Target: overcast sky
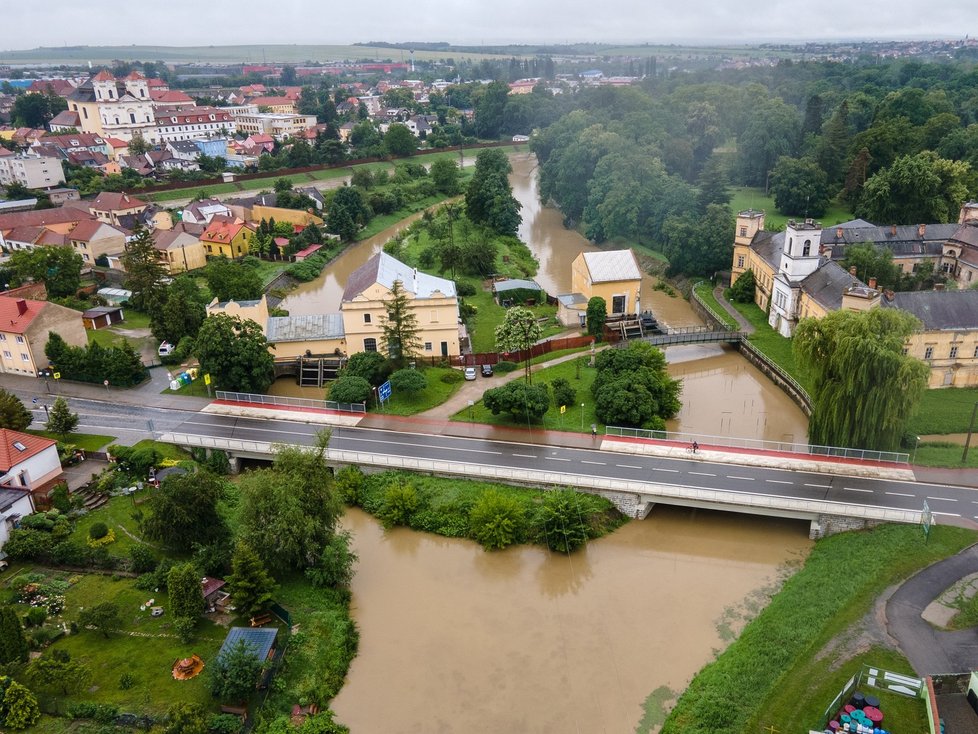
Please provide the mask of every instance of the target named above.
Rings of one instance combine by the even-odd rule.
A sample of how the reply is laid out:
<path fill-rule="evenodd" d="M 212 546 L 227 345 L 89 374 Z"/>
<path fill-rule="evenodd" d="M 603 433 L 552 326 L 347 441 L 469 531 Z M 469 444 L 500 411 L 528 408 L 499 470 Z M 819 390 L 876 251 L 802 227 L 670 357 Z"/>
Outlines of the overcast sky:
<path fill-rule="evenodd" d="M 25 49 L 40 46 L 87 45 L 226 45 L 246 43 L 346 44 L 371 41 L 445 41 L 458 44 L 602 41 L 606 42 L 685 42 L 781 40 L 799 41 L 836 39 L 961 38 L 976 26 L 975 0 L 678 0 L 372 0 L 361 2 L 298 0 L 167 0 L 159 2 L 144 0 L 50 0 L 44 3 L 18 2 L 4 3 L 0 26 L 0 50 Z"/>

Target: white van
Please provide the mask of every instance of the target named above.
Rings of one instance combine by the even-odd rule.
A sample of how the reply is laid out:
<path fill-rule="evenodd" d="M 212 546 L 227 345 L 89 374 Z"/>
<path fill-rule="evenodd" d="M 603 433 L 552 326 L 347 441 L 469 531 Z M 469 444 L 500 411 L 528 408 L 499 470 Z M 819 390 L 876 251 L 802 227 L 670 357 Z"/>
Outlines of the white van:
<path fill-rule="evenodd" d="M 171 355 L 175 351 L 175 346 L 165 341 L 163 341 L 159 346 L 158 351 L 159 357 L 166 357 Z"/>

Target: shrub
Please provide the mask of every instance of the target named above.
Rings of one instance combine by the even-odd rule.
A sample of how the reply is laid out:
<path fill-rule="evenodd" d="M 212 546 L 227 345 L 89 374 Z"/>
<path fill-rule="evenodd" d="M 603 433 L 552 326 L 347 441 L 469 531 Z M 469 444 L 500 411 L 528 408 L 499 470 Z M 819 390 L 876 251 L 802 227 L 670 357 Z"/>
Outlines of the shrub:
<path fill-rule="evenodd" d="M 341 497 L 346 504 L 357 506 L 361 505 L 365 479 L 361 470 L 356 466 L 348 466 L 336 473 L 335 486 Z"/>
<path fill-rule="evenodd" d="M 137 574 L 143 574 L 151 572 L 157 567 L 157 561 L 151 550 L 146 546 L 137 544 L 130 548 L 129 553 L 130 569 Z"/>
<path fill-rule="evenodd" d="M 119 686 L 120 690 L 128 690 L 134 687 L 136 680 L 134 676 L 130 672 L 125 672 L 120 676 L 119 681 Z"/>
<path fill-rule="evenodd" d="M 91 559 L 90 550 L 79 541 L 65 540 L 53 546 L 48 554 L 52 562 L 59 565 L 76 566 L 85 566 L 89 564 Z"/>
<path fill-rule="evenodd" d="M 370 397 L 372 390 L 370 383 L 365 378 L 354 376 L 343 376 L 334 381 L 329 389 L 328 400 L 344 403 L 358 403 L 367 401 Z"/>
<path fill-rule="evenodd" d="M 478 293 L 476 286 L 472 283 L 468 281 L 456 281 L 456 287 L 457 295 L 461 297 L 474 296 Z"/>
<path fill-rule="evenodd" d="M 38 627 L 42 626 L 47 618 L 47 609 L 40 607 L 32 607 L 27 612 L 25 616 L 24 623 L 26 627 Z"/>
<path fill-rule="evenodd" d="M 402 392 L 413 394 L 423 391 L 427 388 L 427 380 L 423 373 L 416 369 L 407 368 L 396 371 L 390 376 L 390 380 L 392 389 Z"/>
<path fill-rule="evenodd" d="M 502 549 L 523 539 L 525 523 L 525 515 L 522 507 L 516 499 L 493 490 L 487 490 L 481 494 L 469 514 L 470 535 L 487 550 Z"/>
<path fill-rule="evenodd" d="M 584 519 L 588 513 L 582 504 L 582 496 L 576 492 L 568 490 L 556 490 L 547 493 L 537 512 L 537 521 L 547 546 L 553 551 L 569 553 L 586 543 L 589 536 L 588 524 Z"/>
<path fill-rule="evenodd" d="M 99 723 L 109 724 L 113 722 L 119 716 L 119 711 L 118 707 L 110 704 L 97 703 L 93 702 L 79 702 L 68 706 L 67 711 L 68 717 L 75 719 L 92 719 Z"/>
<path fill-rule="evenodd" d="M 499 387 L 486 390 L 483 394 L 483 404 L 493 415 L 506 414 L 517 420 L 539 420 L 548 410 L 550 406 L 550 395 L 545 385 L 527 385 L 523 380 L 514 380 Z"/>
<path fill-rule="evenodd" d="M 93 540 L 98 540 L 108 536 L 109 529 L 105 523 L 101 522 L 96 522 L 89 528 L 89 538 Z"/>
<path fill-rule="evenodd" d="M 394 479 L 387 487 L 384 493 L 383 504 L 380 514 L 380 518 L 385 528 L 389 528 L 398 525 L 409 526 L 412 516 L 421 508 L 422 502 L 420 495 L 414 485 L 399 479 Z"/>
<path fill-rule="evenodd" d="M 35 560 L 48 553 L 52 546 L 53 542 L 50 534 L 43 531 L 28 529 L 15 529 L 10 532 L 8 540 L 4 545 L 4 551 L 12 558 L 16 560 Z"/>
<path fill-rule="evenodd" d="M 334 533 L 324 548 L 319 563 L 314 567 L 306 569 L 305 574 L 314 586 L 325 587 L 348 587 L 354 572 L 353 567 L 357 559 L 357 555 L 350 549 L 351 535 L 347 532 L 343 531 Z"/>
<path fill-rule="evenodd" d="M 729 296 L 732 301 L 742 303 L 750 303 L 754 301 L 756 283 L 753 271 L 749 269 L 740 275 L 735 283 L 729 290 Z"/>
<path fill-rule="evenodd" d="M 567 379 L 563 378 L 555 378 L 551 384 L 554 406 L 558 408 L 562 406 L 576 406 L 577 398 L 576 392 Z"/>
<path fill-rule="evenodd" d="M 86 544 L 91 548 L 98 550 L 104 550 L 104 546 L 110 545 L 115 542 L 115 535 L 113 529 L 108 529 L 105 535 L 99 538 L 95 538 L 89 537 Z M 97 554 L 93 554 L 92 558 L 94 562 L 102 565 Z M 112 567 L 114 564 L 114 560 L 113 562 L 106 567 Z"/>
<path fill-rule="evenodd" d="M 51 500 L 53 507 L 62 512 L 66 512 L 70 511 L 71 507 L 67 484 L 62 482 L 55 487 L 51 494 Z"/>
<path fill-rule="evenodd" d="M 242 722 L 240 717 L 230 714 L 212 714 L 209 718 L 207 722 L 208 731 L 212 734 L 240 734 L 242 727 Z"/>
<path fill-rule="evenodd" d="M 442 383 L 449 384 L 455 384 L 464 381 L 464 376 L 462 372 L 454 369 L 445 373 L 439 378 Z"/>
<path fill-rule="evenodd" d="M 498 362 L 495 367 L 495 371 L 501 373 L 509 373 L 514 371 L 519 368 L 519 365 L 515 362 L 503 360 Z"/>

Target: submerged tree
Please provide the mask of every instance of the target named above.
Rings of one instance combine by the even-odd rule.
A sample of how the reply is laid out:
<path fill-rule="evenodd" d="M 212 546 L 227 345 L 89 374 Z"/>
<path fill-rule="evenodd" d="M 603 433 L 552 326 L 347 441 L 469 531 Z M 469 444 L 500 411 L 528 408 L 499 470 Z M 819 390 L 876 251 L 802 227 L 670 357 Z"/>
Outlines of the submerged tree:
<path fill-rule="evenodd" d="M 814 380 L 813 410 L 809 428 L 809 440 L 815 444 L 854 447 L 878 450 L 893 450 L 898 447 L 908 419 L 913 413 L 927 384 L 929 369 L 924 362 L 903 354 L 906 338 L 921 326 L 912 314 L 894 309 L 878 308 L 867 312 L 836 311 L 821 319 L 805 319 L 799 325 L 795 334 L 793 347 L 797 357 L 810 366 Z"/>

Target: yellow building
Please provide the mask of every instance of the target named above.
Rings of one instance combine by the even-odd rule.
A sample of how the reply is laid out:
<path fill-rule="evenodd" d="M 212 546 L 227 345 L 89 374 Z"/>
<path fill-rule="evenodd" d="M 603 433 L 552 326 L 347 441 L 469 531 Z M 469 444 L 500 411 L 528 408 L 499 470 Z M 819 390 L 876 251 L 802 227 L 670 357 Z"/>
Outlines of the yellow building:
<path fill-rule="evenodd" d="M 96 260 L 103 256 L 120 256 L 125 251 L 126 233 L 112 225 L 99 220 L 82 220 L 67 235 L 68 244 L 82 257 L 85 265 L 90 266 L 96 263 Z"/>
<path fill-rule="evenodd" d="M 23 299 L 0 296 L 0 373 L 10 373 L 36 376 L 40 370 L 49 365 L 45 351 L 50 331 L 59 334 L 69 346 L 86 346 L 88 341 L 80 312 L 50 302 Z"/>
<path fill-rule="evenodd" d="M 122 217 L 140 214 L 148 208 L 148 203 L 125 193 L 107 192 L 101 192 L 94 201 L 89 204 L 89 211 L 100 221 L 118 226 Z"/>
<path fill-rule="evenodd" d="M 260 325 L 263 333 L 267 333 L 267 327 L 269 319 L 269 312 L 266 298 L 263 294 L 262 299 L 220 302 L 216 298 L 205 308 L 208 316 L 220 313 L 238 317 L 244 320 L 251 320 Z"/>
<path fill-rule="evenodd" d="M 154 246 L 158 252 L 160 260 L 171 275 L 201 268 L 206 265 L 206 256 L 204 246 L 199 237 L 185 231 L 182 227 L 168 230 L 159 228 L 153 232 Z"/>
<path fill-rule="evenodd" d="M 340 355 L 346 352 L 345 332 L 342 313 L 330 313 L 326 314 L 302 315 L 284 317 L 270 317 L 267 321 L 266 338 L 273 347 L 275 359 L 292 358 L 308 355 Z"/>
<path fill-rule="evenodd" d="M 454 356 L 460 354 L 460 336 L 462 327 L 460 323 L 457 295 L 453 281 L 419 272 L 381 251 L 350 275 L 342 297 L 341 309 L 346 345 L 348 354 L 380 350 L 383 342 L 383 326 L 386 315 L 385 304 L 390 300 L 395 281 L 399 281 L 411 305 L 411 309 L 417 319 L 422 356 Z"/>
<path fill-rule="evenodd" d="M 250 241 L 254 231 L 240 219 L 217 215 L 211 220 L 200 239 L 208 256 L 222 256 L 232 259 L 238 258 L 248 255 L 250 247 Z"/>
<path fill-rule="evenodd" d="M 607 315 L 616 316 L 640 313 L 642 274 L 632 249 L 609 251 L 582 252 L 572 262 L 572 292 L 584 296 L 584 304 L 593 297 L 601 297 L 606 301 Z"/>

